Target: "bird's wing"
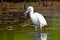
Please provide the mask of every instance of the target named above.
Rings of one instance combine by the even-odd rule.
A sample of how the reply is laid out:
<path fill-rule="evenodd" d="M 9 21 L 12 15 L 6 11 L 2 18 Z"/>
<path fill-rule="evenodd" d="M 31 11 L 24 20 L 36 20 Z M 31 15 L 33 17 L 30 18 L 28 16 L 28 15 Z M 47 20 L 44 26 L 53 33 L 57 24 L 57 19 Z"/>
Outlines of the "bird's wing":
<path fill-rule="evenodd" d="M 45 19 L 42 14 L 35 12 L 37 13 L 33 13 L 37 16 L 39 22 L 41 23 L 39 24 L 47 25 L 47 23 Z"/>

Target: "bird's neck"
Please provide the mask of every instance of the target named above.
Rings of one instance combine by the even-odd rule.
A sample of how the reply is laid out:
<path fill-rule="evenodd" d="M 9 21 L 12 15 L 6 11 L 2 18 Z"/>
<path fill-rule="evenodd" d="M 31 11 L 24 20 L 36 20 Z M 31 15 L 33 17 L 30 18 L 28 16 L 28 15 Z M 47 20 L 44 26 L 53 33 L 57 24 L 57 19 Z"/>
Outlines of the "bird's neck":
<path fill-rule="evenodd" d="M 30 11 L 30 14 L 33 14 L 34 12 L 34 10 Z"/>
<path fill-rule="evenodd" d="M 32 20 L 34 13 L 34 11 L 30 11 L 30 17 Z"/>

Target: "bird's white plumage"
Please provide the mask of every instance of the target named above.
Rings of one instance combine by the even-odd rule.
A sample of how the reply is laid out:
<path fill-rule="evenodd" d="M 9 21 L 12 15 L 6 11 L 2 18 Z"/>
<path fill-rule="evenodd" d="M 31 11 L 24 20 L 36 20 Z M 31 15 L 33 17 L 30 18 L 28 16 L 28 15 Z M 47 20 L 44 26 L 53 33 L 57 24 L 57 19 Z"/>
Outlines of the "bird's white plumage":
<path fill-rule="evenodd" d="M 35 12 L 34 13 L 34 8 L 31 6 L 30 5 L 27 9 L 26 13 L 29 12 L 30 12 L 29 15 L 30 13 L 30 18 L 34 25 L 35 25 L 35 28 L 36 30 L 39 25 L 41 29 L 43 27 L 46 25 L 47 25 L 47 23 L 45 19 L 42 15 L 42 14 Z"/>
<path fill-rule="evenodd" d="M 29 15 L 30 13 L 30 18 L 34 25 L 35 25 L 35 29 L 37 32 L 37 29 L 38 25 L 41 29 L 41 40 L 47 40 L 45 39 L 46 38 L 42 39 L 43 36 L 42 35 L 42 26 L 43 28 L 46 24 L 47 26 L 47 23 L 45 19 L 42 15 L 42 14 L 36 12 L 35 13 L 33 8 L 34 7 L 30 6 L 26 9 L 28 10 L 24 13 L 30 12 Z M 26 14 L 25 13 L 25 15 L 26 15 Z"/>
<path fill-rule="evenodd" d="M 30 14 L 30 17 L 32 21 L 35 25 L 37 25 L 41 27 L 45 27 L 43 26 L 47 25 L 45 18 L 40 14 L 36 13 L 32 13 L 34 14 Z"/>

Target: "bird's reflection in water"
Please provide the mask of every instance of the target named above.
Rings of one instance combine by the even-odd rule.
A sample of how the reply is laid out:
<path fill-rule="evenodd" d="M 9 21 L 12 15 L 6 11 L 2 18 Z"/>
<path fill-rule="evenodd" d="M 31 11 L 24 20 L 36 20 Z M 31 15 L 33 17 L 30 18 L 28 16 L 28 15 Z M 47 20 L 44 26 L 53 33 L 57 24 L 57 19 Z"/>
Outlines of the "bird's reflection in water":
<path fill-rule="evenodd" d="M 47 40 L 47 33 L 38 33 L 36 32 L 34 36 L 34 40 Z"/>

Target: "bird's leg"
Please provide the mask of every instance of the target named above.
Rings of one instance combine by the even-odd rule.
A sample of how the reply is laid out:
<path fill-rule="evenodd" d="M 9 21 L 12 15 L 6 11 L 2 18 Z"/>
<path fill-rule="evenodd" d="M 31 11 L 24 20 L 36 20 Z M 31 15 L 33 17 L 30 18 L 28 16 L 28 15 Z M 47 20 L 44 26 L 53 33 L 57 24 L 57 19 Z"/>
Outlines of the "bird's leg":
<path fill-rule="evenodd" d="M 37 26 L 35 24 L 35 30 L 37 33 Z"/>
<path fill-rule="evenodd" d="M 40 28 L 40 31 L 42 35 L 42 28 Z"/>
<path fill-rule="evenodd" d="M 42 31 L 42 25 L 40 25 L 41 33 L 41 40 L 42 40 L 42 35 L 43 31 L 42 33 L 43 29 Z"/>
<path fill-rule="evenodd" d="M 42 34 L 43 36 L 42 32 L 42 28 L 40 28 L 41 30 L 41 40 L 42 40 Z"/>

